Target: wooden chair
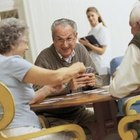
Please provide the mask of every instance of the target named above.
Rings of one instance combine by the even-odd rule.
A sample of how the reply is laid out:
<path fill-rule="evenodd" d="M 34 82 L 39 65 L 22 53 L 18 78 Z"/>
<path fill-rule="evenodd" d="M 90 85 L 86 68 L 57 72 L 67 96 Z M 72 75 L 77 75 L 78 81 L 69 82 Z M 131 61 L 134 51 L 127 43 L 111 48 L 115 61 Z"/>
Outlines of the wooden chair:
<path fill-rule="evenodd" d="M 140 101 L 140 95 L 139 95 L 128 99 L 124 105 L 124 111 L 126 116 L 123 117 L 120 121 L 118 125 L 118 131 L 120 136 L 122 140 L 134 140 L 138 139 L 138 134 L 137 130 L 132 127 L 130 129 L 130 123 L 132 126 L 132 122 L 134 125 L 134 122 L 137 123 L 136 121 L 140 121 L 140 114 L 133 108 L 132 108 L 134 103 L 135 105 L 136 103 L 136 102 Z M 140 131 L 140 124 L 138 128 Z"/>
<path fill-rule="evenodd" d="M 85 134 L 82 128 L 79 126 L 75 124 L 71 124 L 58 126 L 50 128 L 44 128 L 41 130 L 40 131 L 31 133 L 18 136 L 8 137 L 3 134 L 2 131 L 3 130 L 12 122 L 15 112 L 15 107 L 13 98 L 11 93 L 9 89 L 4 84 L 0 82 L 0 108 L 2 108 L 2 116 L 0 113 L 0 140 L 26 140 L 30 139 L 35 138 L 46 135 L 59 132 L 72 132 L 75 136 L 75 137 L 71 139 L 76 140 L 85 140 Z"/>

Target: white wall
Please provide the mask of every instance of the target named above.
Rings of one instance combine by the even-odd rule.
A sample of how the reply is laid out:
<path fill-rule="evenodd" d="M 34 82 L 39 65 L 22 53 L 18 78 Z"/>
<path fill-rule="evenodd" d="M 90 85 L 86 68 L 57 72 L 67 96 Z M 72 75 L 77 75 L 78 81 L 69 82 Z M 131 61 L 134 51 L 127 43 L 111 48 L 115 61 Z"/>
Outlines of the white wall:
<path fill-rule="evenodd" d="M 7 11 L 5 10 L 10 10 L 14 8 L 14 1 L 12 0 L 0 0 L 0 12 Z"/>
<path fill-rule="evenodd" d="M 131 10 L 133 5 L 137 0 L 116 0 L 118 1 L 110 0 L 106 1 L 100 0 L 27 0 L 23 0 L 24 2 L 24 6 L 26 14 L 26 20 L 29 27 L 31 29 L 30 34 L 31 46 L 33 61 L 34 61 L 36 57 L 43 48 L 49 47 L 52 42 L 51 37 L 51 32 L 50 28 L 53 21 L 56 19 L 64 17 L 72 19 L 76 21 L 78 26 L 78 29 L 79 37 L 84 36 L 89 32 L 90 26 L 87 19 L 85 11 L 86 11 L 87 7 L 92 6 L 94 6 L 98 8 L 106 24 L 109 29 L 111 34 L 112 44 L 112 55 L 115 56 L 123 55 L 131 38 L 130 29 L 128 24 L 128 20 L 130 11 Z"/>

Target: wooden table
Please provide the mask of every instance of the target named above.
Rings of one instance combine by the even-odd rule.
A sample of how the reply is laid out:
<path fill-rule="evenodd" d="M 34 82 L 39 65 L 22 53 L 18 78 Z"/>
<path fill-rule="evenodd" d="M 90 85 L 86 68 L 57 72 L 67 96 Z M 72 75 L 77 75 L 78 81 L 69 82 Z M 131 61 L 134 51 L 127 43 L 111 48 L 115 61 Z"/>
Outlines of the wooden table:
<path fill-rule="evenodd" d="M 35 104 L 31 106 L 31 109 L 35 111 L 35 112 L 38 111 L 48 109 L 52 109 L 65 107 L 83 105 L 92 105 L 94 109 L 95 114 L 98 124 L 101 137 L 101 139 L 100 140 L 110 131 L 111 127 L 117 127 L 117 121 L 116 119 L 117 109 L 115 101 L 115 99 L 110 96 L 106 87 L 102 87 L 104 88 L 101 88 L 84 92 L 81 92 L 59 96 L 51 98 L 49 98 L 45 100 L 41 103 L 39 104 Z M 108 126 L 108 130 L 107 128 Z"/>

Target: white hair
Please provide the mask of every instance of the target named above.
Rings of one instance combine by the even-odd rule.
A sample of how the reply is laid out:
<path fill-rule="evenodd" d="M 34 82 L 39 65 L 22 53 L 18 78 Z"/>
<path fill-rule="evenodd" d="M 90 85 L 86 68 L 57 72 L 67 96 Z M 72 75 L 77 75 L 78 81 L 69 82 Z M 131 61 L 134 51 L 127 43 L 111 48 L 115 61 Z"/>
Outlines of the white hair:
<path fill-rule="evenodd" d="M 130 14 L 130 16 L 129 21 L 131 25 L 136 24 L 138 22 L 140 22 L 140 1 L 138 1 L 134 6 Z"/>

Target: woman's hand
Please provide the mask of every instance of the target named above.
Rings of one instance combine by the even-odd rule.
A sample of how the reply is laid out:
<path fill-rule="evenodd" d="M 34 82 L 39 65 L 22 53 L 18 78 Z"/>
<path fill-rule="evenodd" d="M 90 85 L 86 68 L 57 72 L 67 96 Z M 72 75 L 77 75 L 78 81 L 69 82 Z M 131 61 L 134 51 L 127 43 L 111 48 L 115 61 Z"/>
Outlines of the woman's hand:
<path fill-rule="evenodd" d="M 85 72 L 86 68 L 82 62 L 77 62 L 73 64 L 69 67 L 71 70 L 74 70 L 72 71 L 70 71 L 76 74 L 83 73 Z"/>
<path fill-rule="evenodd" d="M 83 39 L 79 39 L 79 42 L 86 47 L 89 47 L 87 46 L 91 43 L 85 38 Z"/>
<path fill-rule="evenodd" d="M 80 74 L 85 72 L 86 68 L 83 63 L 79 62 L 77 62 L 75 63 L 70 66 L 66 68 L 67 67 L 59 69 L 58 69 L 60 73 L 61 71 L 61 78 L 62 76 L 65 78 L 63 79 L 63 83 L 61 84 L 69 83 L 70 80 L 76 76 Z M 64 77 L 63 74 L 64 75 L 66 75 L 68 75 Z"/>
<path fill-rule="evenodd" d="M 59 94 L 64 88 L 63 85 L 59 85 L 55 86 L 47 85 L 49 86 L 45 86 L 40 89 L 37 91 L 36 90 L 36 94 L 35 97 L 31 100 L 29 104 L 33 104 L 42 102 L 46 97 L 50 95 L 50 96 L 53 95 Z"/>

